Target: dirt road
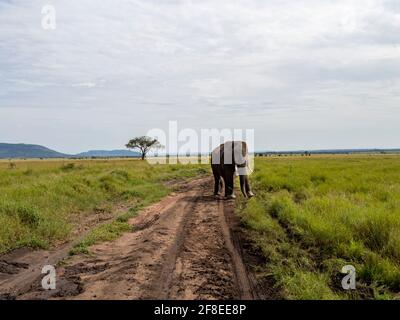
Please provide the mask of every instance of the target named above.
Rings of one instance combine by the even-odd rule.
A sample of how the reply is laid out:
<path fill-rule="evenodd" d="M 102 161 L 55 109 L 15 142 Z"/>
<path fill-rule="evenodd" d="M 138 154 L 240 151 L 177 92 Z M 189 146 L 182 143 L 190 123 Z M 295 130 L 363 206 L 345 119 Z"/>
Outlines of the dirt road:
<path fill-rule="evenodd" d="M 0 270 L 0 292 L 3 298 L 30 299 L 215 299 L 254 299 L 255 295 L 240 253 L 238 242 L 232 239 L 232 229 L 235 223 L 233 201 L 215 200 L 212 195 L 212 182 L 208 177 L 185 184 L 182 190 L 174 193 L 146 209 L 128 222 L 132 225 L 132 231 L 124 234 L 115 241 L 91 246 L 91 256 L 78 255 L 68 259 L 62 266 L 57 267 L 57 286 L 55 290 L 44 291 L 41 287 L 40 265 L 50 262 L 55 263 L 64 253 L 51 252 L 35 260 L 36 268 L 31 267 L 26 259 L 17 256 L 1 260 L 7 267 Z M 24 289 L 18 284 L 19 272 L 30 275 L 31 282 L 25 281 Z"/>

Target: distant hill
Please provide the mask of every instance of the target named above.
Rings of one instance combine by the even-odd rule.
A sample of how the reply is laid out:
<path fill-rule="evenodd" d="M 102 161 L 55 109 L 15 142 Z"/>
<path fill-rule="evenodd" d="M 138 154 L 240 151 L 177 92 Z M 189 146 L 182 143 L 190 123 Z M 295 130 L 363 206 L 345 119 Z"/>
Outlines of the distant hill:
<path fill-rule="evenodd" d="M 104 150 L 92 150 L 86 152 L 80 153 L 74 156 L 75 157 L 87 158 L 94 157 L 140 157 L 140 153 L 138 152 L 127 150 L 110 150 L 112 151 Z"/>
<path fill-rule="evenodd" d="M 128 157 L 140 157 L 140 153 L 138 152 L 127 150 L 93 150 L 85 152 L 80 153 L 76 155 L 65 154 L 50 149 L 43 146 L 30 144 L 18 144 L 0 143 L 0 158 L 91 158 Z"/>
<path fill-rule="evenodd" d="M 70 155 L 64 154 L 39 145 L 25 144 L 16 144 L 0 143 L 0 158 L 61 158 L 70 157 Z"/>

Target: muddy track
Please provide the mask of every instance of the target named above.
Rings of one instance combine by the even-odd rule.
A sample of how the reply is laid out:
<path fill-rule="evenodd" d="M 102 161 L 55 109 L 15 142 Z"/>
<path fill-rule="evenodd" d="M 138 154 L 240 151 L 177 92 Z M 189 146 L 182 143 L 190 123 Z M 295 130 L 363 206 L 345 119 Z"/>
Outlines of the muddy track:
<path fill-rule="evenodd" d="M 212 181 L 208 177 L 189 182 L 182 191 L 174 193 L 146 209 L 128 222 L 132 225 L 132 231 L 124 234 L 117 240 L 92 246 L 90 256 L 77 255 L 67 260 L 62 267 L 57 267 L 57 290 L 44 291 L 40 286 L 41 274 L 32 282 L 19 290 L 14 298 L 21 299 L 254 299 L 256 295 L 241 256 L 240 244 L 232 233 L 232 227 L 235 222 L 233 201 L 215 200 L 211 193 Z M 25 270 L 29 265 L 12 264 L 10 260 L 4 269 L 18 274 L 18 268 Z M 3 297 L 14 293 L 2 291 Z"/>

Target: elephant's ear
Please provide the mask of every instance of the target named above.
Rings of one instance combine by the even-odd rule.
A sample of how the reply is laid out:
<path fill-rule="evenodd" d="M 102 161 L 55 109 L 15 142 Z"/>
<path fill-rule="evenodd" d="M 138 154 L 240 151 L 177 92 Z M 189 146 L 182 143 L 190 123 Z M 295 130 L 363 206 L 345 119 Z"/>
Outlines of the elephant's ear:
<path fill-rule="evenodd" d="M 221 164 L 222 157 L 223 153 L 223 149 L 220 145 L 213 150 L 211 154 L 211 164 Z"/>

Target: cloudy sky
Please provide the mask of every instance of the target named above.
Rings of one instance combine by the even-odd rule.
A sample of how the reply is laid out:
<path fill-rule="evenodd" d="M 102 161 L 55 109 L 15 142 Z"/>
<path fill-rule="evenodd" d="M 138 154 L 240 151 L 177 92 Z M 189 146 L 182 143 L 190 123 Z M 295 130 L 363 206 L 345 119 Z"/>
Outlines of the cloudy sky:
<path fill-rule="evenodd" d="M 198 1 L 158 0 L 0 0 L 0 142 L 20 142 L 42 144 L 60 151 L 73 153 L 91 149 L 122 148 L 130 137 L 146 134 L 151 128 L 167 128 L 169 120 L 177 120 L 179 128 L 244 128 L 254 129 L 256 150 L 274 150 L 336 148 L 400 147 L 400 0 L 253 0 L 204 0 Z M 43 5 L 53 5 L 56 10 L 56 30 L 42 29 L 42 9 Z"/>

